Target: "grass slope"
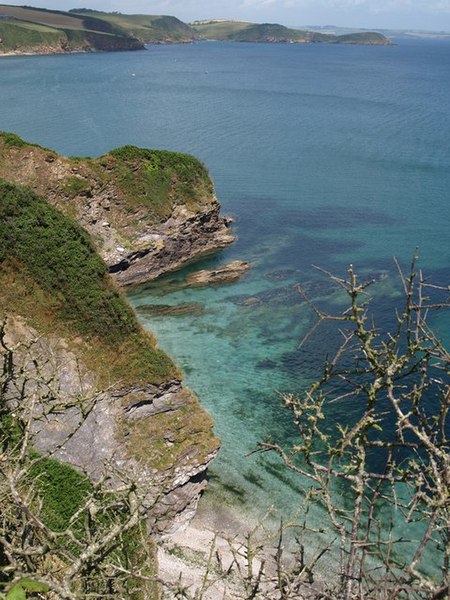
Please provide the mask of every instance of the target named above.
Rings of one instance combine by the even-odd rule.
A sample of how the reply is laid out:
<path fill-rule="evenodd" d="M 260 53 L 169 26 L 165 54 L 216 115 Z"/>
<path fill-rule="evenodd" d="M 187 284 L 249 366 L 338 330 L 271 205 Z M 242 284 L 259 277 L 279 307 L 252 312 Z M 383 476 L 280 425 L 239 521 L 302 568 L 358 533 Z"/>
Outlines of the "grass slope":
<path fill-rule="evenodd" d="M 141 381 L 159 383 L 179 373 L 169 358 L 156 347 L 151 337 L 142 330 L 131 308 L 114 285 L 89 236 L 75 223 L 29 189 L 11 184 L 0 180 L 0 283 L 2 291 L 0 295 L 0 314 L 12 312 L 28 317 L 39 330 L 76 340 L 87 365 L 103 371 L 109 381 Z"/>
<path fill-rule="evenodd" d="M 348 44 L 358 44 L 362 43 L 365 44 L 374 45 L 379 44 L 384 45 L 390 42 L 387 37 L 380 33 L 374 32 L 361 32 L 359 33 L 354 33 L 342 35 L 337 36 L 339 43 Z"/>
<path fill-rule="evenodd" d="M 0 178 L 31 187 L 39 194 L 70 216 L 86 214 L 87 198 L 108 196 L 110 205 L 107 212 L 108 221 L 121 238 L 120 243 L 125 247 L 135 249 L 135 241 L 152 226 L 165 220 L 172 214 L 176 206 L 183 205 L 193 212 L 199 211 L 211 203 L 214 196 L 214 189 L 206 167 L 199 161 L 190 155 L 162 150 L 141 149 L 133 146 L 124 146 L 98 158 L 65 158 L 50 150 L 26 142 L 15 134 L 0 132 Z"/>
<path fill-rule="evenodd" d="M 240 33 L 253 25 L 251 22 L 229 21 L 222 20 L 216 21 L 212 20 L 210 21 L 196 21 L 191 25 L 202 39 L 217 40 L 221 40 L 225 41 L 231 38 L 229 36 Z"/>
<path fill-rule="evenodd" d="M 20 49 L 25 52 L 32 51 L 36 48 L 51 47 L 61 46 L 61 44 L 65 38 L 63 32 L 57 30 L 46 26 L 38 25 L 32 25 L 26 22 L 14 21 L 6 21 L 0 20 L 0 52 L 8 52 Z"/>
<path fill-rule="evenodd" d="M 213 186 L 207 170 L 203 164 L 191 155 L 162 150 L 143 149 L 132 146 L 123 146 L 99 158 L 95 163 L 101 165 L 108 166 L 117 186 L 129 206 L 143 205 L 154 217 L 156 221 L 169 216 L 177 204 L 184 204 L 195 210 L 201 206 L 205 200 L 209 200 L 213 194 Z"/>
<path fill-rule="evenodd" d="M 198 35 L 192 27 L 172 16 L 149 15 L 128 15 L 117 13 L 110 13 L 86 9 L 73 9 L 68 12 L 35 8 L 26 6 L 16 6 L 0 5 L 0 43 L 0 52 L 21 51 L 43 50 L 50 45 L 66 50 L 89 49 L 105 50 L 142 48 L 144 43 L 160 43 L 189 42 L 198 39 Z M 45 32 L 41 31 L 44 26 Z"/>
<path fill-rule="evenodd" d="M 162 43 L 195 41 L 198 37 L 196 31 L 190 26 L 173 16 L 143 15 L 130 15 L 119 13 L 111 13 L 96 11 L 85 9 L 74 9 L 69 13 L 80 15 L 86 18 L 90 16 L 100 19 L 119 28 L 123 31 L 144 43 Z"/>
<path fill-rule="evenodd" d="M 140 326 L 133 311 L 110 277 L 105 264 L 98 256 L 93 239 L 71 218 L 73 195 L 86 192 L 86 179 L 72 176 L 62 180 L 61 188 L 52 188 L 55 195 L 51 202 L 66 204 L 66 215 L 35 192 L 27 187 L 0 180 L 0 317 L 10 314 L 21 316 L 42 335 L 64 339 L 65 345 L 95 377 L 95 385 L 100 389 L 128 386 L 133 388 L 182 378 L 181 373 L 168 356 L 157 348 L 154 338 Z M 56 165 L 56 171 L 61 172 L 66 160 L 76 167 L 78 175 L 85 174 L 83 166 L 100 179 L 98 185 L 108 187 L 110 178 L 118 181 L 130 195 L 120 201 L 139 203 L 134 194 L 141 194 L 141 186 L 169 183 L 169 194 L 181 186 L 195 185 L 196 176 L 212 185 L 204 167 L 191 156 L 169 152 L 144 150 L 126 146 L 96 160 L 62 159 L 47 149 L 27 143 L 14 134 L 0 134 L 0 162 L 6 174 L 20 163 L 33 164 L 31 183 L 40 174 L 40 187 L 49 190 L 49 174 L 40 169 L 40 158 L 45 165 Z M 200 461 L 218 448 L 218 442 L 212 433 L 212 420 L 188 389 L 179 392 L 184 404 L 181 408 L 149 418 L 124 431 L 124 444 L 131 456 L 137 456 L 153 468 L 165 469 L 184 461 L 190 453 Z M 123 213 L 136 218 L 136 212 L 131 203 Z M 165 435 L 173 430 L 173 443 L 168 447 Z M 139 178 L 149 170 L 149 178 L 143 185 Z M 8 163 L 3 160 L 8 151 L 13 152 Z M 130 392 L 125 402 L 131 402 L 134 392 Z M 133 172 L 138 180 L 133 182 Z"/>
<path fill-rule="evenodd" d="M 292 30 L 278 24 L 252 24 L 240 32 L 231 33 L 228 39 L 238 41 L 276 41 L 285 42 L 293 40 L 298 41 L 304 41 L 309 37 L 307 32 Z"/>

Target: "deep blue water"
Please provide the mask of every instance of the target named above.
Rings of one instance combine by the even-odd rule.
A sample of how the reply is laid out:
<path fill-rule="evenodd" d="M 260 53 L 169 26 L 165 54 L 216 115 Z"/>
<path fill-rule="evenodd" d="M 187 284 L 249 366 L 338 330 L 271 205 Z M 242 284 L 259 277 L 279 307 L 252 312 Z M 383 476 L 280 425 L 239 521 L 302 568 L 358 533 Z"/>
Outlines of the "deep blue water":
<path fill-rule="evenodd" d="M 297 345 L 311 323 L 311 312 L 291 289 L 295 281 L 307 282 L 313 296 L 325 298 L 327 309 L 339 307 L 339 300 L 311 266 L 315 264 L 342 275 L 350 261 L 364 274 L 384 272 L 377 291 L 377 317 L 381 325 L 390 324 L 389 310 L 400 298 L 392 257 L 408 262 L 416 245 L 420 249 L 421 265 L 436 281 L 449 282 L 450 164 L 450 43 L 403 40 L 399 46 L 387 47 L 202 43 L 197 45 L 159 46 L 131 53 L 0 59 L 0 129 L 15 131 L 27 139 L 69 155 L 98 155 L 125 143 L 191 152 L 203 160 L 211 172 L 224 212 L 233 214 L 239 239 L 234 246 L 202 263 L 202 268 L 239 258 L 253 262 L 253 270 L 238 284 L 206 289 L 179 289 L 185 272 L 129 293 L 141 319 L 185 370 L 187 381 L 213 415 L 224 447 L 212 470 L 211 499 L 261 513 L 273 503 L 285 514 L 293 511 L 301 494 L 301 483 L 289 478 L 273 457 L 245 456 L 266 433 L 285 441 L 294 436 L 289 417 L 281 408 L 278 392 L 299 391 L 315 373 L 325 354 L 337 344 L 335 331 L 320 329 L 301 351 Z M 155 317 L 148 305 L 198 303 L 204 312 L 180 317 Z M 334 418 L 345 422 L 358 407 L 336 405 Z M 440 333 L 450 339 L 448 320 L 435 321 Z M 259 304 L 246 305 L 246 298 L 258 295 Z"/>

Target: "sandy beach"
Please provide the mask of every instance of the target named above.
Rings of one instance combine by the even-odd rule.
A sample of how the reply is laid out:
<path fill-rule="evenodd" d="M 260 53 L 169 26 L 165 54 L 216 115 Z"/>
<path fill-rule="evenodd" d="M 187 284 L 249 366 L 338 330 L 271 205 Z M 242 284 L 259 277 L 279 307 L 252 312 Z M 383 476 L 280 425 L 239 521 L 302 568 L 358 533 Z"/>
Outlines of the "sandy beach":
<path fill-rule="evenodd" d="M 187 588 L 192 596 L 200 590 L 204 590 L 203 600 L 215 600 L 219 598 L 226 600 L 237 600 L 242 597 L 242 579 L 238 569 L 247 567 L 245 556 L 245 537 L 257 527 L 257 523 L 229 508 L 214 506 L 207 501 L 200 501 L 199 510 L 191 523 L 160 543 L 158 553 L 159 578 L 174 585 L 181 581 L 183 587 Z M 173 597 L 173 591 L 168 587 L 163 590 L 163 598 L 169 600 Z M 261 566 L 261 562 L 256 558 L 253 568 L 255 574 Z"/>

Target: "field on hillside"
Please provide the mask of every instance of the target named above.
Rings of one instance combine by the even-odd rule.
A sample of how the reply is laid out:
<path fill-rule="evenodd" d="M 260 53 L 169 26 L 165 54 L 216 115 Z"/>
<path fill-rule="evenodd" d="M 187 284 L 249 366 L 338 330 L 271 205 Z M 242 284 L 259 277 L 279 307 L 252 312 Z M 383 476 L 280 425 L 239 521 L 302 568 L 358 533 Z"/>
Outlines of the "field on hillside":
<path fill-rule="evenodd" d="M 0 5 L 0 14 L 3 15 L 9 16 L 22 21 L 26 21 L 60 29 L 64 28 L 71 29 L 85 29 L 82 18 L 70 15 L 66 13 L 60 12 L 43 10 L 26 7 L 21 7 Z"/>
<path fill-rule="evenodd" d="M 143 49 L 143 44 L 126 30 L 113 22 L 98 17 L 90 11 L 80 15 L 71 13 L 26 7 L 0 5 L 0 44 L 0 53 L 29 53 L 42 54 L 81 51 L 110 51 Z"/>
<path fill-rule="evenodd" d="M 46 46 L 60 45 L 61 39 L 65 35 L 62 31 L 47 26 L 17 21 L 13 20 L 9 21 L 0 20 L 0 52 L 9 52 L 17 50 L 19 48 L 23 51 L 31 51 L 37 46 Z"/>
<path fill-rule="evenodd" d="M 196 33 L 194 29 L 185 23 L 176 18 L 171 16 L 149 15 L 132 15 L 91 11 L 89 10 L 76 12 L 74 8 L 74 14 L 80 15 L 82 18 L 91 17 L 102 20 L 115 26 L 120 28 L 129 35 L 133 36 L 145 43 L 161 41 L 175 41 L 190 40 L 196 38 Z"/>
<path fill-rule="evenodd" d="M 248 22 L 232 21 L 222 21 L 218 22 L 211 22 L 199 24 L 193 24 L 193 27 L 198 34 L 208 39 L 215 39 L 220 40 L 227 39 L 230 34 L 238 33 L 252 26 L 253 24 Z"/>

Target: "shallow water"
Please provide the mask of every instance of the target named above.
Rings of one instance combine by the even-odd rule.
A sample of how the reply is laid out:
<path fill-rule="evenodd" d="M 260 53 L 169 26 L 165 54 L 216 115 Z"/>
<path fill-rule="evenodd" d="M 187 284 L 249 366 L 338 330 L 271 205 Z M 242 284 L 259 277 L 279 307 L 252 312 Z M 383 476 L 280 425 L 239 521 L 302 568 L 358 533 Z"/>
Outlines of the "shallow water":
<path fill-rule="evenodd" d="M 215 418 L 217 432 L 224 445 L 211 471 L 210 499 L 260 515 L 273 503 L 284 517 L 296 510 L 304 484 L 289 476 L 273 456 L 248 455 L 267 434 L 286 442 L 295 436 L 289 416 L 281 407 L 279 392 L 298 392 L 316 373 L 325 355 L 337 344 L 336 332 L 323 327 L 300 350 L 298 345 L 311 323 L 312 313 L 292 286 L 300 280 L 327 309 L 339 307 L 341 300 L 311 265 L 319 265 L 343 276 L 350 261 L 362 272 L 379 278 L 376 311 L 381 326 L 390 323 L 389 309 L 400 299 L 392 256 L 407 264 L 415 246 L 419 246 L 424 270 L 440 283 L 449 281 L 450 98 L 450 43 L 407 40 L 394 47 L 358 47 L 204 43 L 195 45 L 150 47 L 147 52 L 2 59 L 0 63 L 0 129 L 15 131 L 28 139 L 70 155 L 98 155 L 124 143 L 190 152 L 201 158 L 209 168 L 225 213 L 233 213 L 238 240 L 234 246 L 190 269 L 215 266 L 239 257 L 252 262 L 253 268 L 241 282 L 227 286 L 189 289 L 180 287 L 185 271 L 128 294 L 143 323 L 157 334 L 161 346 L 174 356 L 185 372 L 187 382 Z M 334 420 L 347 421 L 358 408 L 335 405 Z M 152 310 L 150 305 L 174 305 L 193 305 L 170 317 L 165 309 Z M 442 334 L 450 339 L 448 318 L 434 322 Z"/>

